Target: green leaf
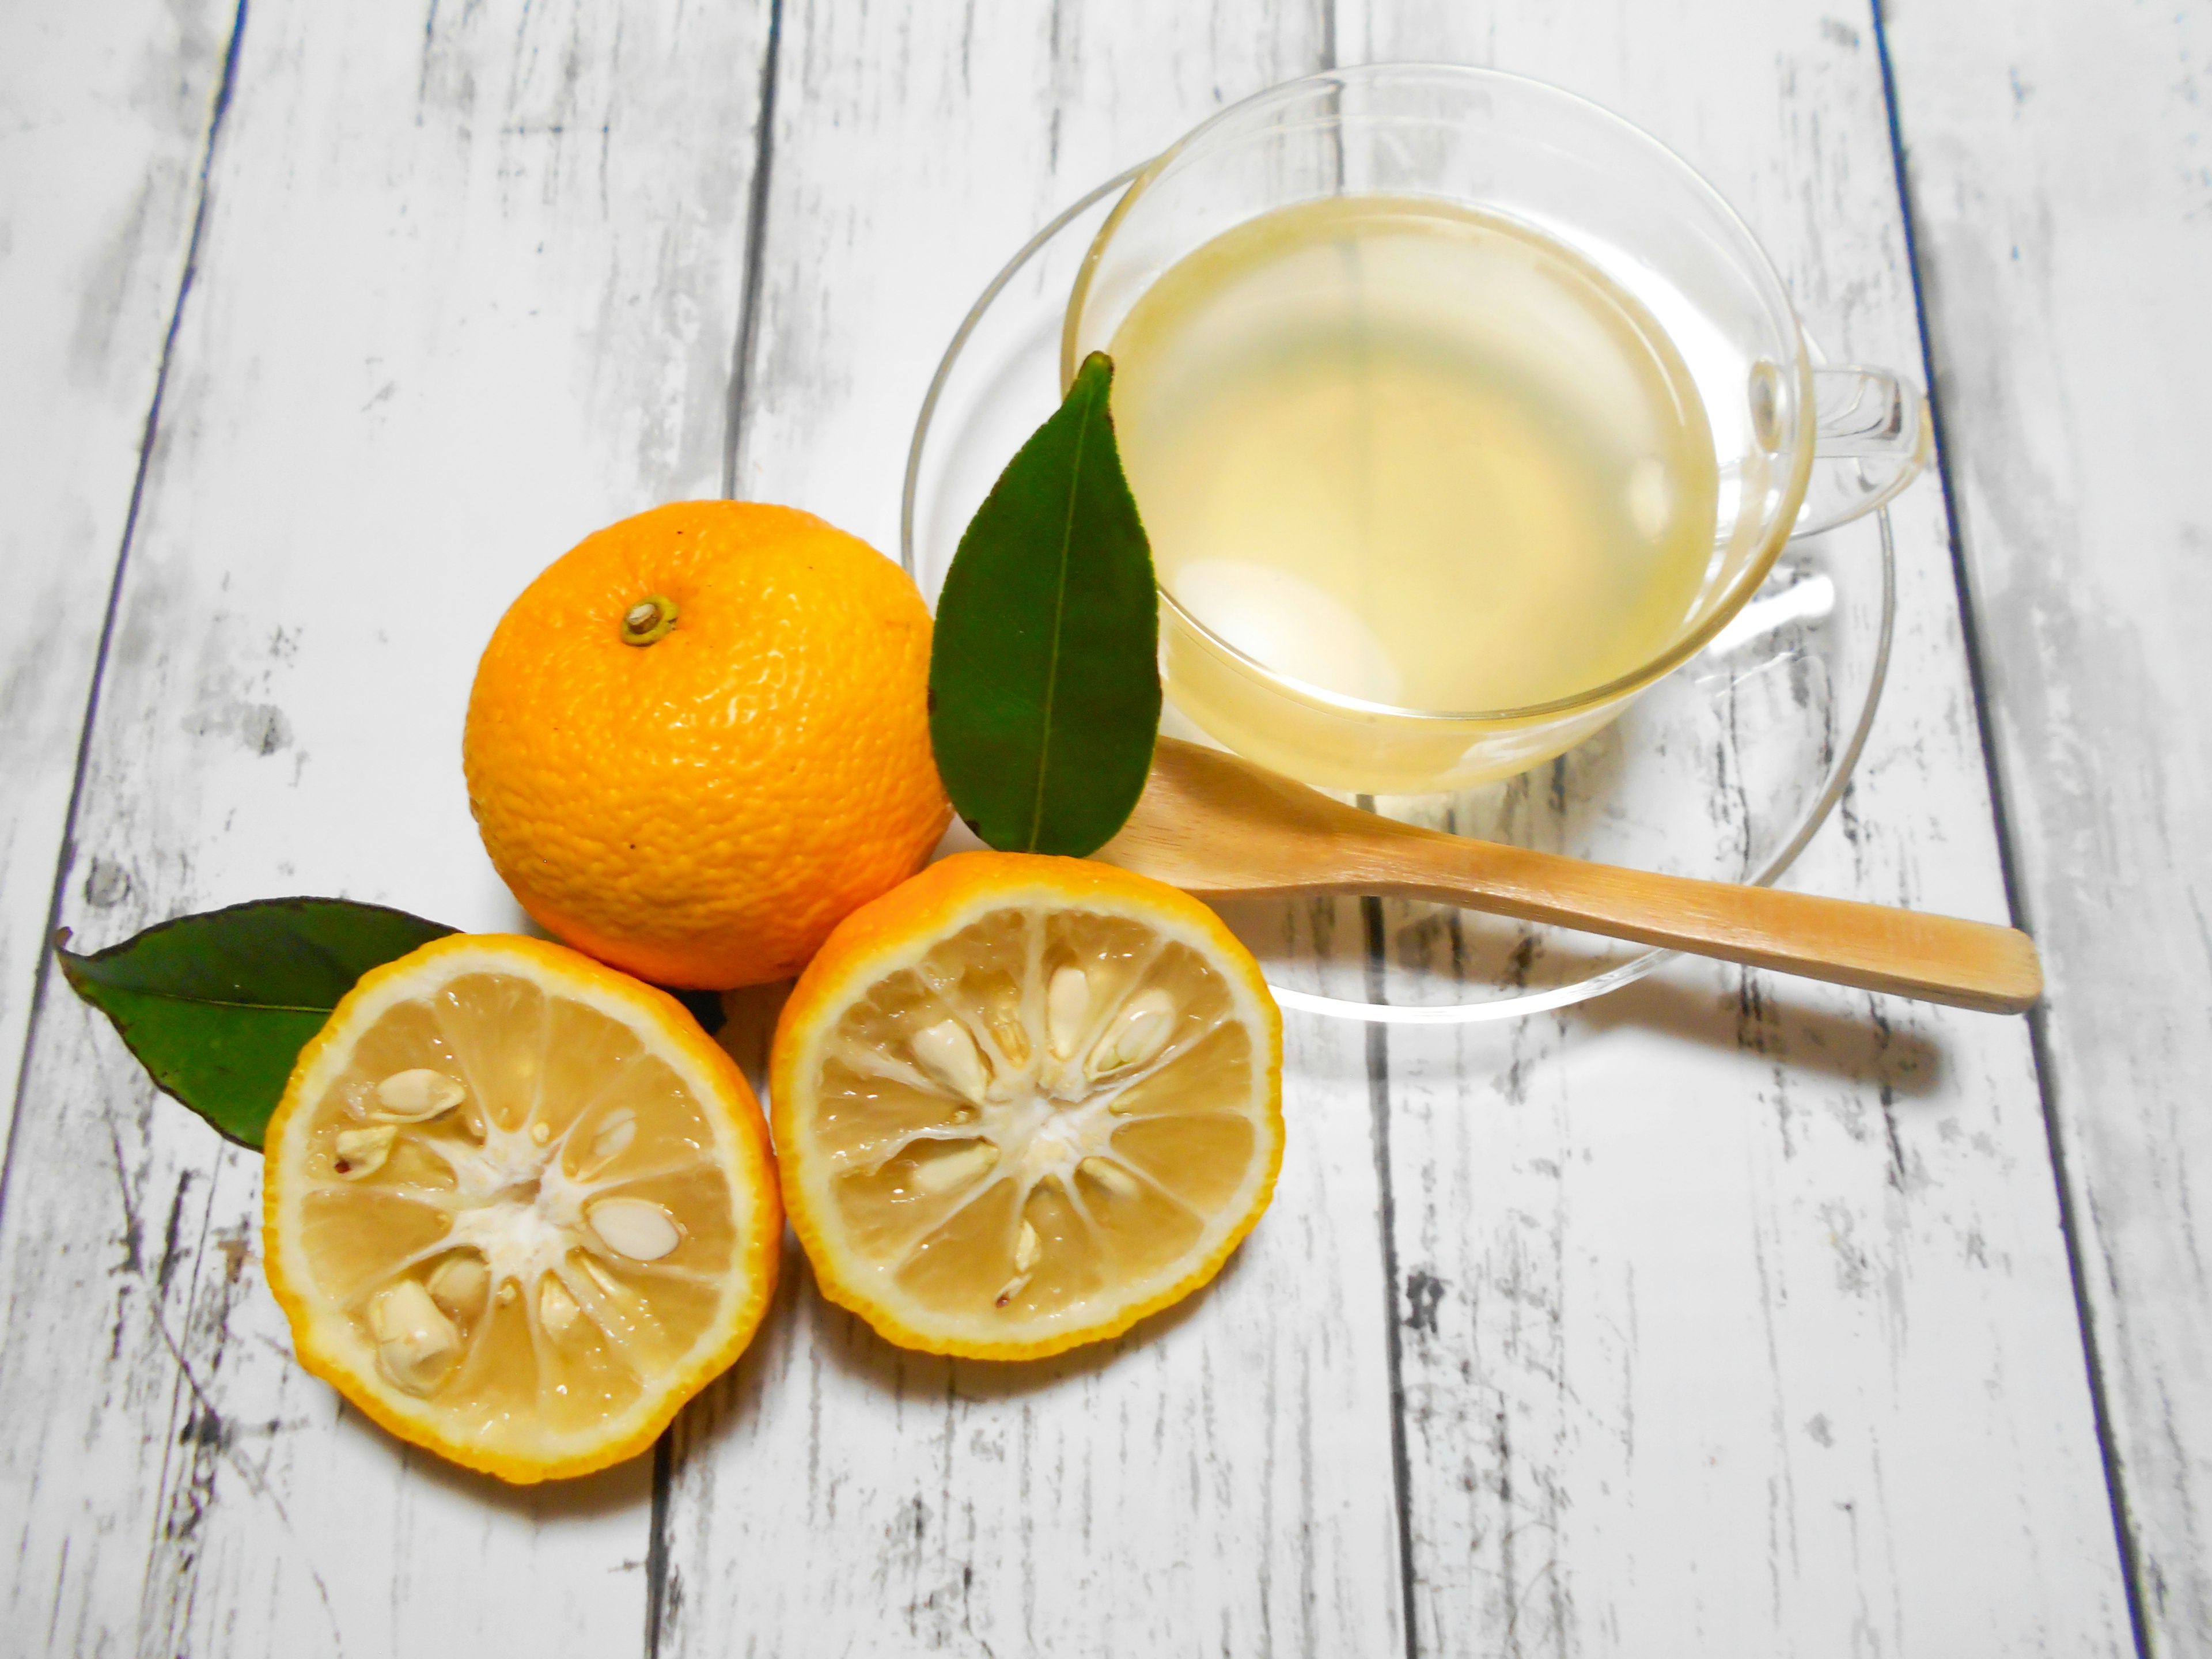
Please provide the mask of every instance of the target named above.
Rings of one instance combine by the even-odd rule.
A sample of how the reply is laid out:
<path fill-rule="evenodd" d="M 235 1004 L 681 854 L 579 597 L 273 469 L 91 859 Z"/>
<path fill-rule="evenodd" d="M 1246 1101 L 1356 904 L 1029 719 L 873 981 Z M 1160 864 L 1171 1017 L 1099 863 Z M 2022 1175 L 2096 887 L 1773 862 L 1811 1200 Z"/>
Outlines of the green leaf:
<path fill-rule="evenodd" d="M 1060 408 L 1022 446 L 969 525 L 945 580 L 937 611 L 930 679 L 932 739 L 940 775 L 957 810 L 983 842 L 1000 849 L 1088 855 L 1126 823 L 1145 786 L 1158 726 L 1158 596 L 1149 545 L 1122 470 L 1109 410 L 1112 362 L 1096 352 L 1085 362 Z"/>
<path fill-rule="evenodd" d="M 167 921 L 93 956 L 69 951 L 67 929 L 56 937 L 56 955 L 72 988 L 110 1018 L 128 1047 L 160 1085 L 230 1139 L 257 1149 L 300 1051 L 363 973 L 455 930 L 395 909 L 336 899 L 304 897 L 258 901 Z"/>

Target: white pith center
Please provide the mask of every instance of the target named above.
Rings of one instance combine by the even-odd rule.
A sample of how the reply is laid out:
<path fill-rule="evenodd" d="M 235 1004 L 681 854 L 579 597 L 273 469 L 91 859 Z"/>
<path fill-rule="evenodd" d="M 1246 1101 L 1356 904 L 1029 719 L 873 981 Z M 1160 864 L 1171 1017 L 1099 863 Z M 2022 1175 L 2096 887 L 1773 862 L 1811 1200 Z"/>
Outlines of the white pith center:
<path fill-rule="evenodd" d="M 451 1245 L 472 1247 L 483 1253 L 494 1289 L 507 1279 L 531 1285 L 556 1267 L 573 1249 L 591 1248 L 584 1236 L 583 1203 L 590 1189 L 569 1179 L 555 1158 L 553 1146 L 535 1146 L 526 1134 L 494 1129 L 481 1150 L 457 1151 L 441 1146 L 456 1177 Z"/>
<path fill-rule="evenodd" d="M 560 1337 L 581 1318 L 618 1340 L 602 1310 L 613 1289 L 590 1264 L 655 1261 L 674 1250 L 683 1236 L 682 1225 L 653 1200 L 617 1194 L 640 1179 L 635 1172 L 601 1178 L 635 1138 L 635 1115 L 625 1108 L 594 1119 L 577 1175 L 570 1173 L 563 1155 L 590 1113 L 580 1113 L 557 1135 L 537 1115 L 510 1129 L 477 1111 L 481 1141 L 451 1133 L 415 1134 L 411 1142 L 444 1164 L 453 1179 L 451 1188 L 409 1187 L 406 1196 L 446 1213 L 448 1231 L 387 1272 L 360 1298 L 380 1368 L 391 1382 L 410 1393 L 428 1395 L 459 1372 L 469 1350 L 487 1328 L 490 1306 L 520 1302 L 534 1336 Z M 340 1187 L 371 1177 L 387 1163 L 398 1134 L 429 1128 L 468 1099 L 465 1085 L 440 1073 L 418 1068 L 352 1091 L 348 1111 L 367 1127 L 340 1131 L 331 1168 Z M 481 1259 L 481 1271 L 447 1272 L 469 1250 Z M 623 1342 L 611 1340 L 611 1351 L 623 1361 Z M 425 1281 L 415 1270 L 438 1262 Z"/>
<path fill-rule="evenodd" d="M 1060 1103 L 1034 1096 L 1022 1101 L 986 1106 L 981 1117 L 983 1134 L 1000 1148 L 1002 1159 L 1009 1150 L 1019 1152 L 1018 1174 L 1027 1185 L 1050 1176 L 1070 1180 L 1077 1165 L 1085 1156 L 1110 1155 L 1110 1140 L 1115 1121 L 1101 1101 Z"/>
<path fill-rule="evenodd" d="M 988 1141 L 998 1152 L 997 1167 L 1020 1177 L 1026 1187 L 1050 1176 L 1070 1181 L 1079 1164 L 1093 1156 L 1121 1164 L 1111 1149 L 1113 1133 L 1121 1122 L 1114 1103 L 1170 1056 L 1177 1012 L 1164 992 L 1152 988 L 1127 1000 L 1088 1042 L 1054 1043 L 1058 1033 L 1023 1032 L 1028 1052 L 1017 1060 L 985 1030 L 981 1042 L 964 1020 L 947 1017 L 918 1032 L 911 1045 L 915 1063 L 936 1087 L 963 1103 L 952 1125 L 916 1135 L 915 1139 Z M 1061 968 L 1054 976 L 1055 993 L 1084 976 L 1080 969 Z M 1072 999 L 1061 994 L 1054 999 L 1064 1007 Z M 1077 1048 L 1074 1054 L 1055 1052 L 1055 1048 Z"/>
<path fill-rule="evenodd" d="M 1095 1224 L 1076 1181 L 1079 1172 L 1117 1200 L 1149 1191 L 1186 1210 L 1189 1206 L 1113 1148 L 1125 1095 L 1202 1041 L 1227 1015 L 1194 1021 L 1165 990 L 1155 985 L 1109 999 L 1097 998 L 1083 968 L 1064 964 L 994 1019 L 949 1000 L 945 1014 L 913 1033 L 902 1054 L 847 1054 L 862 1067 L 902 1075 L 954 1104 L 948 1122 L 907 1133 L 869 1161 L 877 1170 L 903 1154 L 925 1155 L 933 1141 L 952 1148 L 917 1162 L 910 1180 L 923 1193 L 966 1190 L 962 1207 L 1003 1181 L 1016 1186 L 1013 1273 L 995 1298 L 1002 1310 L 1022 1291 L 1041 1257 L 1042 1243 L 1027 1212 L 1031 1194 L 1041 1183 L 1056 1182 L 1085 1224 Z"/>

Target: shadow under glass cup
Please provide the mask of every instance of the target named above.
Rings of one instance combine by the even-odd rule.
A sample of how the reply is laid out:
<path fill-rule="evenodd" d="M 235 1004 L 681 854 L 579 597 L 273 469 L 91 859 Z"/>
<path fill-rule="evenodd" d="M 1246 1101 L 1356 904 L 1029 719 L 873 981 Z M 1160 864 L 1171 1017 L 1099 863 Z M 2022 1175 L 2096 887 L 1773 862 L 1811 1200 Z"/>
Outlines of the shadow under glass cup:
<path fill-rule="evenodd" d="M 1090 351 L 1108 349 L 1139 303 L 1190 256 L 1265 216 L 1334 198 L 1413 198 L 1564 248 L 1620 296 L 1703 408 L 1688 429 L 1711 446 L 1710 550 L 1697 526 L 1702 569 L 1664 617 L 1655 643 L 1626 670 L 1522 706 L 1468 708 L 1405 708 L 1299 676 L 1310 656 L 1291 649 L 1263 656 L 1235 642 L 1237 585 L 1197 592 L 1146 506 L 1146 482 L 1133 466 L 1131 478 L 1162 556 L 1162 665 L 1175 706 L 1218 742 L 1279 771 L 1326 788 L 1397 796 L 1449 791 L 1523 771 L 1584 740 L 1618 716 L 1641 691 L 1704 647 L 1758 588 L 1790 536 L 1826 529 L 1887 502 L 1925 465 L 1927 430 L 1918 393 L 1885 369 L 1818 367 L 1780 281 L 1748 230 L 1710 185 L 1658 142 L 1592 104 L 1540 83 L 1492 71 L 1434 65 L 1387 65 L 1325 73 L 1277 87 L 1214 116 L 1142 171 L 1097 234 L 1074 285 L 1061 336 L 1062 388 Z M 1849 481 L 1808 508 L 1808 484 L 1819 459 L 1843 462 Z M 1469 568 L 1464 594 L 1439 593 L 1439 606 L 1481 603 L 1483 571 Z M 1116 388 L 1116 418 L 1130 447 L 1123 380 Z M 1388 561 L 1388 545 L 1360 556 Z"/>

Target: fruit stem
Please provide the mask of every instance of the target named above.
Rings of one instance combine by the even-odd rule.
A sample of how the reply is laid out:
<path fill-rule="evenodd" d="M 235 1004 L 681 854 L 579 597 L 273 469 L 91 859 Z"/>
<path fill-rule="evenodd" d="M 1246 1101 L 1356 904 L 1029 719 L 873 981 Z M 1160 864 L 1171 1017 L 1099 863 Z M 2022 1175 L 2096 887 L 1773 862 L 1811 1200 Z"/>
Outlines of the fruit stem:
<path fill-rule="evenodd" d="M 647 647 L 673 630 L 678 619 L 678 609 L 672 599 L 658 593 L 649 594 L 625 612 L 620 623 L 620 635 L 623 643 L 635 647 Z"/>

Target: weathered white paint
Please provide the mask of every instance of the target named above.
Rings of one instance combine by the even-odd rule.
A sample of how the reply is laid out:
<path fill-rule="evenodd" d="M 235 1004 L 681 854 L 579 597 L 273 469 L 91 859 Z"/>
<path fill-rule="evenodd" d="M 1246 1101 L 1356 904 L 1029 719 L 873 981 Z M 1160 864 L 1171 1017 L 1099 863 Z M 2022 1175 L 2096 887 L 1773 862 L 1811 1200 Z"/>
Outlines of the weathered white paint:
<path fill-rule="evenodd" d="M 217 147 L 198 277 L 185 308 L 76 824 L 78 868 L 112 867 L 128 880 L 119 902 L 95 908 L 73 875 L 63 916 L 96 945 L 167 915 L 283 890 L 337 893 L 394 902 L 466 927 L 510 923 L 515 914 L 477 850 L 457 763 L 462 710 L 476 654 L 507 599 L 585 531 L 649 502 L 718 487 L 727 365 L 737 323 L 764 15 L 750 7 L 496 3 L 401 11 L 264 1 L 250 9 L 234 96 Z M 150 1654 L 601 1654 L 635 1646 L 645 1628 L 650 1462 L 553 1490 L 518 1493 L 453 1471 L 369 1428 L 299 1370 L 259 1268 L 258 1165 L 147 1088 L 108 1031 L 63 994 L 40 1010 L 0 1223 L 0 1501 L 11 1547 L 1 1646 Z"/>
<path fill-rule="evenodd" d="M 1945 434 L 2024 913 L 2042 944 L 2051 986 L 2040 1029 L 2123 1490 L 2136 1537 L 2139 1593 L 2153 1649 L 2179 1656 L 2212 1650 L 2212 1255 L 2200 1220 L 2212 1174 L 2207 1071 L 2212 1061 L 2212 836 L 2211 703 L 2212 513 L 2203 481 L 2212 421 L 2212 21 L 2200 7 L 1887 3 L 1887 9 Z"/>
<path fill-rule="evenodd" d="M 173 7 L 137 0 L 103 9 L 11 7 L 0 13 L 0 573 L 8 596 L 0 613 L 0 1143 L 9 1121 L 94 663 L 167 330 L 183 277 L 207 138 L 233 15 L 231 6 L 207 0 Z M 120 873 L 82 870 L 88 902 L 112 902 Z"/>
<path fill-rule="evenodd" d="M 1291 1031 L 1286 1107 L 1291 1133 L 1274 1206 L 1212 1288 L 1103 1350 L 1030 1366 L 991 1366 L 902 1353 L 818 1297 L 799 1267 L 757 1349 L 680 1425 L 669 1503 L 662 1650 L 701 1656 L 916 1652 L 1082 1655 L 1390 1652 L 1403 1648 L 1377 1194 L 1361 1030 L 1307 1024 Z M 756 343 L 740 422 L 738 489 L 805 505 L 895 550 L 899 483 L 914 416 L 945 340 L 996 267 L 1054 210 L 1230 100 L 1322 62 L 1322 20 L 1281 7 L 1173 1 L 1056 10 L 1023 5 L 786 3 Z M 1316 973 L 1359 971 L 1352 910 L 1297 915 Z"/>
<path fill-rule="evenodd" d="M 1291 1022 L 1286 1093 L 1293 1134 L 1276 1207 L 1212 1291 L 1100 1353 L 1008 1369 L 903 1355 L 818 1299 L 798 1261 L 757 1349 L 679 1423 L 656 1504 L 647 1463 L 550 1493 L 514 1494 L 396 1448 L 298 1371 L 258 1274 L 255 1169 L 148 1088 L 108 1033 L 64 998 L 41 1013 L 0 1226 L 0 1506 L 17 1540 L 0 1627 L 33 1651 L 606 1653 L 653 1634 L 669 1653 L 1402 1651 L 1400 1528 L 1411 1536 L 1413 1634 L 1421 1652 L 2106 1653 L 2128 1641 L 2033 1080 L 2021 1027 L 1691 967 L 1568 1015 L 1455 1035 Z M 94 740 L 65 917 L 96 945 L 163 915 L 275 890 L 350 891 L 477 927 L 513 919 L 469 827 L 453 757 L 472 655 L 505 599 L 574 535 L 639 504 L 716 489 L 740 313 L 766 9 L 447 4 L 414 20 L 267 1 L 253 9 Z M 737 489 L 809 507 L 891 548 L 907 430 L 945 337 L 996 264 L 1053 209 L 1231 98 L 1328 61 L 1443 56 L 1531 71 L 1603 99 L 1678 145 L 1747 214 L 1832 347 L 1910 368 L 1918 349 L 1869 19 L 1803 4 L 1334 5 L 783 4 L 769 187 L 734 459 Z M 1853 794 L 1796 878 L 1805 886 L 1996 917 L 2004 910 L 1938 496 L 1924 488 L 1900 507 L 1901 628 L 1891 694 Z M 1285 916 L 1322 985 L 1363 972 L 1363 919 L 1352 905 Z M 2185 1401 L 2196 1349 L 2148 1348 L 2146 1398 Z M 2182 1480 L 2160 1489 L 2172 1560 L 2201 1572 Z M 2154 1079 L 2177 1104 L 2187 1034 L 2175 1013 Z M 1404 1510 L 1393 1472 L 1392 1365 L 1406 1387 Z M 755 1052 L 775 998 L 749 998 L 732 1046 Z M 2098 1192 L 2106 1209 L 2143 1190 L 2127 1169 Z"/>
<path fill-rule="evenodd" d="M 1388 1047 L 1420 1646 L 1434 1652 L 2087 1655 L 2131 1645 L 2025 1024 L 1691 965 L 1585 1009 L 1462 1036 L 1393 1029 Z M 1544 7 L 1374 8 L 1372 26 L 1339 23 L 1346 54 L 1486 62 L 1564 84 L 1621 112 L 1675 147 L 1740 209 L 1774 256 L 1808 325 L 1838 357 L 1918 368 L 1914 301 L 1870 15 L 1820 5 L 1565 0 Z M 1887 697 L 1848 799 L 1790 879 L 1808 889 L 2001 920 L 2006 908 L 1937 489 L 1927 484 L 1899 503 L 1899 623 Z M 1393 940 L 1396 960 L 1419 963 L 1446 942 L 1416 931 Z"/>

